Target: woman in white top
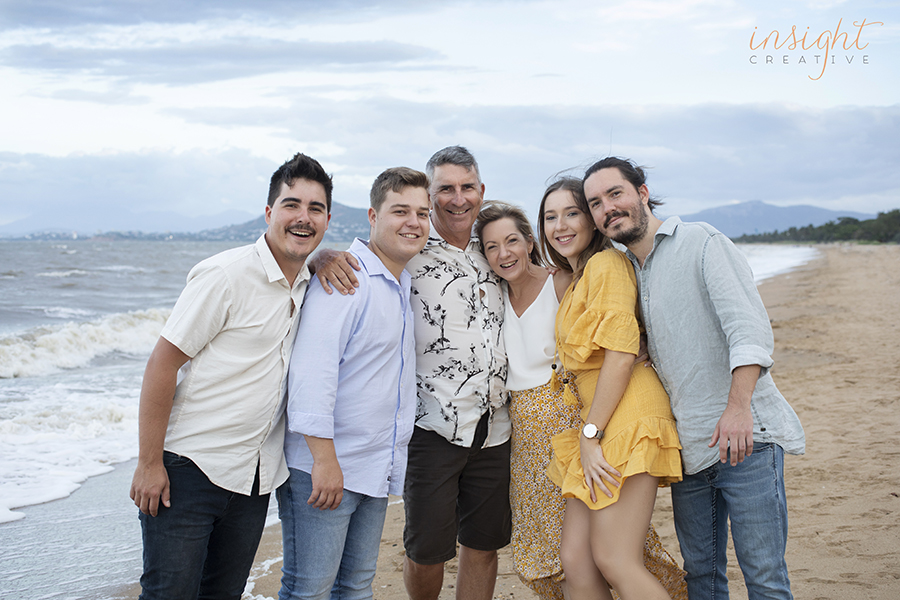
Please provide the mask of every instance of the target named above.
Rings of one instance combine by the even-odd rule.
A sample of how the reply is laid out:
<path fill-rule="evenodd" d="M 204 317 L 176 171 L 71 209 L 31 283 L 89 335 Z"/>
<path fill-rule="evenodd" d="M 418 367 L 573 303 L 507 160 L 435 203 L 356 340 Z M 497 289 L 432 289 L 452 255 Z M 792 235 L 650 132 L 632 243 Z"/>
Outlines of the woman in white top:
<path fill-rule="evenodd" d="M 551 456 L 550 437 L 578 425 L 580 407 L 564 404 L 561 386 L 551 386 L 552 368 L 555 353 L 554 324 L 559 301 L 572 279 L 572 270 L 561 268 L 553 274 L 544 266 L 527 217 L 520 208 L 505 203 L 489 202 L 481 210 L 475 228 L 486 257 L 494 272 L 504 280 L 504 320 L 502 329 L 508 360 L 507 388 L 510 392 L 510 414 L 512 422 L 511 477 L 512 539 L 514 566 L 522 581 L 543 599 L 563 600 L 563 576 L 558 553 L 565 503 L 557 487 L 544 475 Z"/>

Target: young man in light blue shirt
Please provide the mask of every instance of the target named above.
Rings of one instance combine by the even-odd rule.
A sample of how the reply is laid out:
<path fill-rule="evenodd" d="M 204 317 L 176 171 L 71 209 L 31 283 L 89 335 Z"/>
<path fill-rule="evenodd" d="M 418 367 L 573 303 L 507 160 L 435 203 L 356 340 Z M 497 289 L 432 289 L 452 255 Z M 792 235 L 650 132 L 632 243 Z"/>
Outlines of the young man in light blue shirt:
<path fill-rule="evenodd" d="M 416 403 L 414 316 L 409 304 L 410 277 L 405 268 L 407 261 L 423 249 L 429 233 L 428 179 L 424 173 L 403 167 L 386 170 L 373 182 L 368 213 L 372 232 L 368 243 L 356 239 L 349 249 L 362 267 L 355 295 L 329 296 L 318 281 L 309 286 L 290 364 L 285 453 L 290 473 L 289 481 L 277 491 L 284 543 L 284 567 L 279 599 L 370 598 L 388 498 L 388 494 L 402 494 L 407 462 L 407 445 L 413 431 Z"/>
<path fill-rule="evenodd" d="M 787 540 L 787 512 L 783 476 L 783 454 L 803 454 L 806 440 L 797 415 L 777 389 L 770 374 L 774 342 L 769 320 L 745 258 L 729 239 L 706 223 L 683 223 L 677 216 L 662 222 L 651 213 L 658 202 L 650 197 L 643 170 L 630 161 L 611 157 L 590 166 L 584 177 L 585 196 L 594 220 L 600 231 L 626 248 L 635 268 L 650 357 L 670 398 L 683 451 L 684 480 L 672 485 L 674 515 L 691 600 L 727 598 L 726 551 L 730 519 L 736 556 L 743 572 L 749 599 L 792 599 L 784 554 Z"/>

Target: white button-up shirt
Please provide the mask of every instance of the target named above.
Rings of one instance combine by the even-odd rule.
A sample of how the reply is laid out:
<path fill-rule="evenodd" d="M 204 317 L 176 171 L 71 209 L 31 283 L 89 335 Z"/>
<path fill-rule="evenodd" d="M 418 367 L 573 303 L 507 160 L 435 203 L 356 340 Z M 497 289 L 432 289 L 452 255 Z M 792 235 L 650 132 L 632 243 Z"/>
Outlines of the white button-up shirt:
<path fill-rule="evenodd" d="M 507 362 L 502 334 L 503 302 L 499 279 L 492 271 L 481 251 L 477 238 L 473 238 L 464 251 L 446 242 L 433 228 L 424 249 L 409 261 L 407 268 L 412 276 L 412 305 L 415 316 L 418 397 L 416 425 L 439 434 L 453 444 L 468 447 L 472 445 L 477 424 L 484 413 L 490 411 L 489 432 L 484 447 L 496 446 L 508 440 L 511 430 L 505 386 Z"/>
<path fill-rule="evenodd" d="M 160 335 L 192 358 L 181 370 L 166 434 L 165 450 L 190 458 L 218 487 L 249 496 L 259 466 L 260 494 L 269 493 L 286 480 L 288 473 L 283 454 L 284 422 L 284 397 L 288 366 L 299 310 L 309 277 L 305 264 L 291 288 L 262 235 L 255 244 L 229 250 L 202 261 L 190 271 L 186 285 Z"/>
<path fill-rule="evenodd" d="M 404 269 L 398 281 L 364 242 L 357 239 L 349 249 L 363 267 L 358 276 L 359 286 L 353 295 L 327 295 L 316 278 L 309 287 L 290 365 L 285 452 L 289 467 L 311 473 L 314 461 L 303 434 L 332 440 L 342 472 L 345 489 L 372 497 L 402 494 L 407 462 L 407 446 L 412 434 L 415 412 L 415 352 L 412 313 L 409 306 L 410 276 Z"/>

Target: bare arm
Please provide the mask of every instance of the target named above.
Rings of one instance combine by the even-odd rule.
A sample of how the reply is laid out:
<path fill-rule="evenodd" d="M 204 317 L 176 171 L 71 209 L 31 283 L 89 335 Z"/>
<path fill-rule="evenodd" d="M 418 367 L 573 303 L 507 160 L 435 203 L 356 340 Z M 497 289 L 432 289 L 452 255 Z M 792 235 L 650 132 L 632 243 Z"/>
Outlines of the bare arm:
<path fill-rule="evenodd" d="M 735 465 L 751 454 L 753 449 L 753 419 L 751 409 L 751 400 L 761 369 L 760 365 L 746 365 L 735 368 L 732 372 L 732 381 L 727 405 L 715 428 L 709 447 L 719 444 L 720 460 L 724 464 L 728 459 L 728 449 L 731 448 L 731 465 Z"/>
<path fill-rule="evenodd" d="M 130 491 L 130 497 L 143 513 L 153 516 L 157 516 L 160 500 L 165 507 L 170 507 L 170 490 L 168 477 L 163 462 L 163 449 L 168 422 L 173 404 L 178 371 L 190 358 L 165 338 L 160 337 L 148 361 L 141 390 L 139 410 L 139 456 Z"/>
<path fill-rule="evenodd" d="M 315 508 L 335 510 L 342 502 L 343 487 L 343 480 L 342 471 L 336 456 L 333 440 L 304 435 L 306 441 L 314 460 L 311 476 L 312 480 L 312 492 L 307 502 Z"/>
<path fill-rule="evenodd" d="M 640 363 L 644 363 L 644 367 L 652 367 L 652 363 L 650 360 L 648 349 L 648 340 L 647 335 L 641 332 L 639 344 L 639 351 L 635 361 L 635 366 Z"/>
<path fill-rule="evenodd" d="M 344 252 L 327 249 L 321 249 L 309 261 L 309 268 L 318 277 L 323 288 L 329 295 L 333 292 L 329 284 L 333 285 L 342 295 L 353 294 L 358 286 L 358 281 L 354 271 L 359 271 L 361 267 L 355 257 L 348 252 Z"/>
<path fill-rule="evenodd" d="M 586 422 L 595 424 L 599 429 L 604 429 L 615 410 L 630 380 L 635 360 L 635 354 L 606 350 L 600 371 L 591 407 Z M 587 438 L 581 434 L 580 439 L 581 460 L 586 483 L 590 491 L 592 501 L 596 502 L 595 485 L 608 496 L 613 496 L 603 480 L 616 487 L 620 484 L 613 476 L 621 477 L 621 474 L 608 463 L 603 455 L 599 440 Z"/>
<path fill-rule="evenodd" d="M 573 279 L 573 275 L 571 271 L 557 270 L 552 273 L 557 300 L 561 301 L 566 291 Z"/>

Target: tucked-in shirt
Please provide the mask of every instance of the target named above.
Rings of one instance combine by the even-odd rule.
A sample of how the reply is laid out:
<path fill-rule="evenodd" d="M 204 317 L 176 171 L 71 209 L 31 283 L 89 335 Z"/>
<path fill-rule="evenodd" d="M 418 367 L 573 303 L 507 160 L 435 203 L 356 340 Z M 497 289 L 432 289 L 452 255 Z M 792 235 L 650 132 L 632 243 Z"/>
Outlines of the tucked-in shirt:
<path fill-rule="evenodd" d="M 511 391 L 521 391 L 538 387 L 550 381 L 555 352 L 555 320 L 559 305 L 552 276 L 548 276 L 544 285 L 537 297 L 520 316 L 516 315 L 509 299 L 507 284 L 503 284 L 504 303 L 505 307 L 503 330 L 502 328 L 508 363 L 507 389 Z"/>
<path fill-rule="evenodd" d="M 761 365 L 761 371 L 751 401 L 754 442 L 774 442 L 790 454 L 802 454 L 805 449 L 805 436 L 797 415 L 776 387 L 770 373 L 774 343 L 770 322 L 745 257 L 727 237 L 706 223 L 684 223 L 676 216 L 665 221 L 655 235 L 653 248 L 641 268 L 634 254 L 627 250 L 637 275 L 642 313 L 648 338 L 649 354 L 671 401 L 683 450 L 682 455 L 686 474 L 694 474 L 714 464 L 719 458 L 718 446 L 708 447 L 715 427 L 727 404 L 734 368 L 747 365 Z"/>
<path fill-rule="evenodd" d="M 259 466 L 260 494 L 269 493 L 286 480 L 288 473 L 283 454 L 284 419 L 284 397 L 288 366 L 299 310 L 310 274 L 305 265 L 290 287 L 262 235 L 255 244 L 226 251 L 201 262 L 190 271 L 186 285 L 160 335 L 192 358 L 181 370 L 166 434 L 164 449 L 191 459 L 214 484 L 233 492 L 249 495 Z"/>
<path fill-rule="evenodd" d="M 364 242 L 356 239 L 349 249 L 363 267 L 358 277 L 359 286 L 353 295 L 328 295 L 316 278 L 309 287 L 290 365 L 285 452 L 289 467 L 311 473 L 314 461 L 303 435 L 332 439 L 343 476 L 344 489 L 374 497 L 402 494 L 407 461 L 407 446 L 413 430 L 416 404 L 414 324 L 409 304 L 410 276 L 404 269 L 399 282 Z"/>
<path fill-rule="evenodd" d="M 472 238 L 464 251 L 443 240 L 432 225 L 430 237 L 424 249 L 408 263 L 407 267 L 412 277 L 412 305 L 416 320 L 417 396 L 416 426 L 437 433 L 455 445 L 471 447 L 478 422 L 485 412 L 490 412 L 488 435 L 483 447 L 496 446 L 508 440 L 511 430 L 505 386 L 507 364 L 501 329 L 503 322 L 503 304 L 499 278 L 492 271 L 481 251 L 477 238 Z"/>

